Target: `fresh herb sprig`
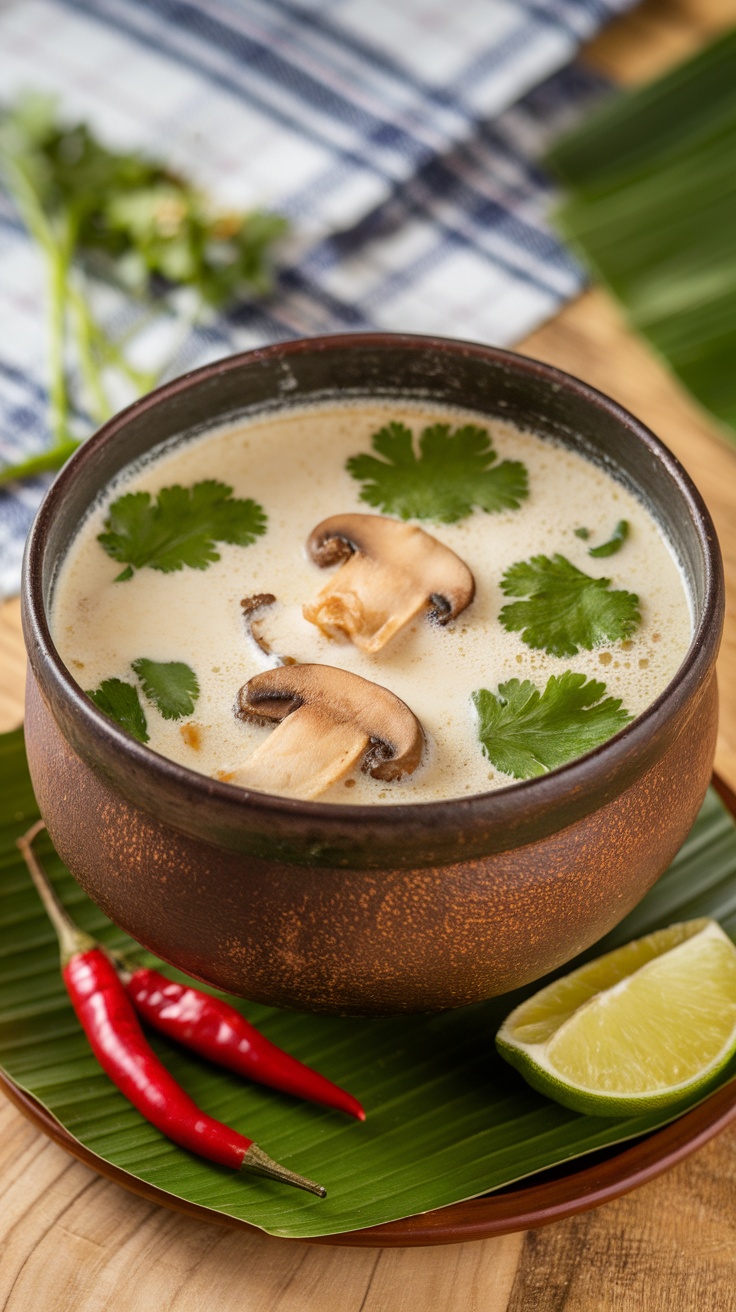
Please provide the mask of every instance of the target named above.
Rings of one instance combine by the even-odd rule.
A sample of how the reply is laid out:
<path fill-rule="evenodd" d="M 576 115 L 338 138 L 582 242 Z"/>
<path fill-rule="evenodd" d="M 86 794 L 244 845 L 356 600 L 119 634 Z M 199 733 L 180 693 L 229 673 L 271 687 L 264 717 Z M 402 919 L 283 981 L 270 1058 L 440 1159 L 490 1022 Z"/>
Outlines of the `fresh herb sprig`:
<path fill-rule="evenodd" d="M 522 640 L 530 647 L 544 650 L 550 655 L 568 657 L 576 655 L 581 648 L 591 650 L 599 645 L 629 638 L 641 620 L 638 595 L 622 590 L 612 590 L 610 579 L 590 577 L 561 555 L 557 553 L 551 557 L 540 555 L 511 566 L 502 576 L 501 589 L 506 596 L 522 598 L 504 606 L 498 617 L 506 631 L 521 631 Z"/>
<path fill-rule="evenodd" d="M 127 493 L 112 502 L 104 523 L 105 532 L 98 535 L 98 540 L 109 556 L 126 567 L 114 581 L 124 581 L 132 578 L 135 570 L 147 566 L 166 573 L 177 571 L 187 566 L 201 571 L 220 558 L 215 545 L 217 541 L 246 547 L 266 530 L 267 519 L 263 508 L 254 500 L 232 498 L 232 487 L 215 480 L 204 480 L 187 489 L 177 484 L 161 489 L 154 501 L 148 492 Z"/>
<path fill-rule="evenodd" d="M 199 681 L 191 667 L 182 661 L 159 662 L 144 658 L 139 658 L 131 663 L 131 668 L 138 678 L 143 692 L 148 701 L 155 706 L 164 718 L 171 720 L 191 716 L 200 693 Z M 97 688 L 86 693 L 100 710 L 140 742 L 149 742 L 148 723 L 137 686 L 116 677 L 103 681 Z"/>
<path fill-rule="evenodd" d="M 103 145 L 85 124 L 65 125 L 58 120 L 53 99 L 29 94 L 0 116 L 0 180 L 41 251 L 46 271 L 48 320 L 50 450 L 0 470 L 0 483 L 60 467 L 79 443 L 72 421 L 73 403 L 66 359 L 73 356 L 83 379 L 83 405 L 96 423 L 113 413 L 108 393 L 111 373 L 124 377 L 135 395 L 150 390 L 172 364 L 172 358 L 146 371 L 134 367 L 129 357 L 130 340 L 114 340 L 92 314 L 89 277 L 97 275 L 133 296 L 140 306 L 139 329 L 149 327 L 153 316 L 173 313 L 172 293 L 186 286 L 194 303 L 187 327 L 191 327 L 207 307 L 221 308 L 240 296 L 264 293 L 270 285 L 269 255 L 274 241 L 285 231 L 286 223 L 280 216 L 256 211 L 245 214 L 218 211 L 198 188 L 160 163 L 132 152 L 116 152 Z"/>
<path fill-rule="evenodd" d="M 475 506 L 489 513 L 507 509 L 517 509 L 528 494 L 527 470 L 521 462 L 506 460 L 497 463 L 497 454 L 486 429 L 470 424 L 452 430 L 448 424 L 434 424 L 422 430 L 416 451 L 412 431 L 404 424 L 392 420 L 372 437 L 372 447 L 383 459 L 365 453 L 351 457 L 345 466 L 352 477 L 363 484 L 360 494 L 362 500 L 402 519 L 413 518 L 453 523 L 469 515 Z"/>
<path fill-rule="evenodd" d="M 497 695 L 484 688 L 474 692 L 472 698 L 478 717 L 478 736 L 484 752 L 498 770 L 517 779 L 524 779 L 538 776 L 583 754 L 606 740 L 626 725 L 633 718 L 622 706 L 621 700 L 604 696 L 606 685 L 569 670 L 558 676 L 551 676 L 542 692 L 531 681 L 514 678 L 499 685 Z"/>

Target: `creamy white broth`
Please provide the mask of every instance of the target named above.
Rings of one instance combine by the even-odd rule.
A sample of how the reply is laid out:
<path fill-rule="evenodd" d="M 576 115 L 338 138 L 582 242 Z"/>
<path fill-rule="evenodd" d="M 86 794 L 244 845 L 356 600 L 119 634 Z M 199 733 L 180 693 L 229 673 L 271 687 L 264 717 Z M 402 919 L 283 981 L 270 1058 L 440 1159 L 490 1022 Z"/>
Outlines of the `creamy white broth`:
<path fill-rule="evenodd" d="M 322 800 L 338 803 L 428 802 L 477 793 L 514 782 L 493 767 L 479 744 L 470 693 L 514 677 L 529 678 L 541 689 L 550 675 L 570 669 L 605 681 L 607 691 L 636 716 L 661 693 L 680 665 L 692 638 L 691 610 L 683 574 L 657 521 L 629 490 L 583 456 L 511 425 L 455 409 L 365 402 L 299 409 L 238 423 L 181 443 L 117 483 L 82 526 L 61 567 L 53 598 L 51 628 L 62 658 L 82 687 L 90 690 L 112 676 L 135 683 L 130 663 L 142 656 L 157 661 L 186 661 L 196 672 L 202 693 L 187 721 L 167 721 L 142 697 L 152 749 L 193 769 L 215 776 L 237 767 L 271 730 L 237 719 L 233 706 L 240 686 L 271 663 L 247 636 L 239 600 L 254 593 L 273 592 L 279 602 L 261 615 L 261 629 L 276 651 L 300 660 L 340 666 L 388 687 L 408 704 L 423 725 L 428 743 L 424 761 L 413 776 L 388 784 L 357 771 L 322 795 Z M 445 628 L 419 618 L 377 655 L 365 654 L 347 641 L 328 639 L 302 616 L 302 605 L 324 586 L 327 573 L 308 560 L 303 544 L 318 521 L 341 512 L 377 513 L 359 499 L 360 485 L 344 470 L 347 457 L 371 449 L 370 436 L 390 418 L 405 421 L 415 432 L 431 422 L 476 422 L 488 428 L 500 459 L 521 460 L 528 468 L 530 494 L 519 510 L 488 514 L 478 511 L 456 524 L 421 525 L 465 560 L 476 578 L 476 597 L 470 607 Z M 221 559 L 202 572 L 188 568 L 169 574 L 143 567 L 128 581 L 114 582 L 121 568 L 97 542 L 110 502 L 124 491 L 157 491 L 175 482 L 186 486 L 213 476 L 262 504 L 268 516 L 268 531 L 247 548 L 217 544 Z M 587 573 L 639 594 L 642 621 L 630 641 L 561 659 L 531 649 L 497 622 L 504 597 L 498 585 L 507 566 L 536 554 L 560 553 Z M 598 561 L 588 555 L 588 546 L 605 541 L 621 518 L 630 522 L 630 535 L 620 553 Z M 591 530 L 587 543 L 573 534 L 580 525 Z"/>

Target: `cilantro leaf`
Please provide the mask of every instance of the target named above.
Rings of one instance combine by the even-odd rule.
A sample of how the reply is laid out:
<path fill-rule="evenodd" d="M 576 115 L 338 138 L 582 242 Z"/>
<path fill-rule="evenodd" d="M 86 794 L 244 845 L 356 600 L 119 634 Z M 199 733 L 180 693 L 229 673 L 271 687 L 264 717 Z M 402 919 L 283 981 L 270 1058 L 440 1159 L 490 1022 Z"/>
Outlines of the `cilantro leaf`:
<path fill-rule="evenodd" d="M 525 598 L 504 606 L 498 616 L 506 631 L 521 631 L 522 640 L 530 647 L 544 650 L 554 656 L 575 656 L 581 648 L 589 650 L 604 643 L 628 638 L 640 622 L 639 599 L 635 594 L 621 590 L 610 590 L 610 578 L 592 578 L 578 569 L 562 555 L 556 554 L 551 558 L 541 555 L 511 566 L 502 577 L 501 586 L 504 595 Z"/>
<path fill-rule="evenodd" d="M 621 705 L 620 699 L 608 697 L 601 701 L 606 685 L 569 670 L 558 676 L 550 676 L 543 693 L 530 681 L 513 678 L 499 686 L 497 695 L 483 688 L 471 695 L 478 715 L 478 735 L 485 754 L 500 771 L 518 779 L 538 776 L 585 753 L 615 734 L 633 718 Z"/>
<path fill-rule="evenodd" d="M 138 690 L 131 684 L 116 678 L 112 678 L 103 681 L 98 688 L 86 693 L 100 710 L 140 742 L 145 743 L 149 738 L 145 714 L 141 706 Z"/>
<path fill-rule="evenodd" d="M 617 553 L 629 536 L 630 527 L 628 521 L 622 520 L 617 523 L 610 539 L 597 547 L 589 549 L 588 553 L 591 557 L 598 558 L 604 558 Z"/>
<path fill-rule="evenodd" d="M 256 501 L 235 499 L 229 486 L 214 480 L 204 480 L 188 489 L 178 485 L 162 488 L 154 502 L 148 492 L 127 493 L 112 503 L 105 521 L 105 532 L 98 535 L 98 541 L 112 558 L 128 566 L 115 580 L 121 581 L 132 577 L 134 570 L 147 566 L 165 572 L 177 571 L 186 566 L 202 570 L 221 558 L 215 547 L 216 542 L 247 546 L 265 531 L 267 520 L 262 508 Z"/>
<path fill-rule="evenodd" d="M 419 440 L 419 453 L 415 453 L 412 431 L 405 425 L 392 420 L 372 437 L 372 447 L 384 460 L 365 453 L 351 457 L 346 464 L 347 471 L 363 485 L 360 495 L 362 500 L 400 518 L 431 519 L 446 523 L 455 522 L 470 514 L 474 506 L 489 513 L 506 509 L 517 509 L 528 494 L 527 470 L 521 462 L 505 460 L 497 464 L 497 456 L 486 429 L 470 424 L 451 430 L 450 425 L 438 423 L 424 429 Z"/>
<path fill-rule="evenodd" d="M 194 671 L 184 662 L 158 662 L 145 658 L 140 658 L 132 662 L 132 668 L 140 680 L 145 695 L 158 709 L 165 719 L 178 719 L 192 714 L 200 691 L 197 677 Z"/>

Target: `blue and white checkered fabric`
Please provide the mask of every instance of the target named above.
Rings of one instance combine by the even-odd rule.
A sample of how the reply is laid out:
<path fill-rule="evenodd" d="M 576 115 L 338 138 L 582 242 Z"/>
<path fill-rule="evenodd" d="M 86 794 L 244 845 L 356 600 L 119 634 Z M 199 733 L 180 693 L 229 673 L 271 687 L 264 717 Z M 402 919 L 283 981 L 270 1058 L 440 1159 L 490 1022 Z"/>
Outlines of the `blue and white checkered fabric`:
<path fill-rule="evenodd" d="M 87 120 L 110 146 L 143 149 L 194 177 L 223 204 L 271 208 L 290 215 L 293 233 L 282 250 L 280 278 L 272 295 L 194 331 L 177 361 L 179 368 L 268 341 L 301 334 L 364 327 L 439 333 L 507 344 L 517 340 L 579 290 L 582 275 L 546 224 L 549 185 L 535 163 L 546 145 L 596 95 L 597 81 L 569 63 L 580 43 L 632 0 L 434 0 L 20 0 L 0 14 L 0 94 L 7 103 L 25 88 L 54 92 L 65 118 Z M 43 280 L 39 259 L 8 203 L 0 197 L 0 461 L 15 460 L 46 445 Z M 0 592 L 16 589 L 24 537 L 48 478 L 0 491 Z M 126 322 L 126 303 L 106 291 L 103 311 L 110 322 Z"/>

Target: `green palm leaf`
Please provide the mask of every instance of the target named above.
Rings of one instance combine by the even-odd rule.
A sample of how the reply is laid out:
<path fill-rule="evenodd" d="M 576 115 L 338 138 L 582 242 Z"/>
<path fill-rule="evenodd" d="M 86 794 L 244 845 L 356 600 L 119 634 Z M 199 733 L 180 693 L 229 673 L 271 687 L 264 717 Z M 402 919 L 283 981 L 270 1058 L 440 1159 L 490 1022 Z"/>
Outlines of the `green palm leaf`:
<path fill-rule="evenodd" d="M 736 32 L 735 28 L 652 85 L 619 95 L 553 149 L 548 160 L 565 185 L 567 198 L 557 217 L 561 229 L 593 271 L 620 299 L 633 326 L 648 338 L 695 397 L 731 430 L 729 435 L 736 440 L 736 371 L 732 368 L 736 345 L 736 183 Z"/>
<path fill-rule="evenodd" d="M 0 1065 L 14 1081 L 39 1099 L 70 1133 L 100 1157 L 178 1197 L 235 1216 L 275 1234 L 303 1238 L 374 1225 L 475 1196 L 549 1166 L 650 1130 L 668 1120 L 666 1113 L 616 1121 L 574 1114 L 534 1093 L 494 1052 L 493 1036 L 504 1015 L 530 990 L 442 1016 L 366 1021 L 295 1015 L 248 1003 L 237 1004 L 271 1039 L 348 1088 L 363 1101 L 369 1117 L 364 1125 L 248 1083 L 193 1058 L 158 1036 L 151 1042 L 176 1077 L 206 1110 L 252 1137 L 280 1162 L 324 1183 L 329 1193 L 325 1202 L 254 1177 L 239 1176 L 194 1157 L 164 1139 L 124 1099 L 97 1066 L 66 997 L 59 971 L 55 938 L 14 843 L 37 816 L 20 731 L 0 737 Z M 706 914 L 714 915 L 736 937 L 736 826 L 712 792 L 685 847 L 658 885 L 604 944 L 606 948 L 670 921 Z M 46 840 L 39 840 L 39 851 L 61 899 L 82 928 L 113 948 L 131 950 L 130 942 L 81 892 Z M 141 962 L 155 959 L 135 948 Z"/>

